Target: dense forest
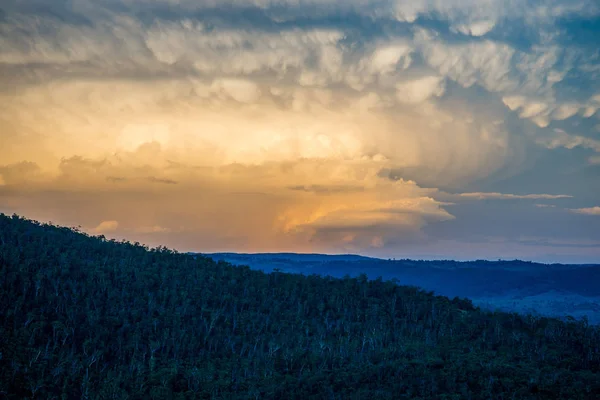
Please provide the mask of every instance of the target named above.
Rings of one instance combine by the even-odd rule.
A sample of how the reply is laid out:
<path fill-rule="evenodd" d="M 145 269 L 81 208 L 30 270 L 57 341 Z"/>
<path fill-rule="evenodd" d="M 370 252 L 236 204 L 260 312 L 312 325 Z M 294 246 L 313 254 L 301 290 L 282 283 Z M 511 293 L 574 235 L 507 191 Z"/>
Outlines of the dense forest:
<path fill-rule="evenodd" d="M 600 324 L 600 264 L 546 264 L 517 260 L 490 261 L 484 260 L 467 261 L 441 260 L 382 259 L 353 255 L 335 255 L 280 253 L 245 254 L 241 253 L 214 253 L 206 255 L 215 260 L 228 262 L 235 265 L 247 265 L 254 269 L 271 272 L 276 269 L 282 272 L 327 275 L 340 278 L 346 275 L 356 277 L 363 273 L 372 279 L 381 277 L 386 280 L 398 279 L 404 285 L 416 286 L 447 297 L 465 297 L 471 299 L 474 305 L 493 310 L 526 313 L 564 318 L 571 316 L 579 319 L 585 316 L 591 324 Z"/>
<path fill-rule="evenodd" d="M 518 260 L 508 261 L 490 261 L 482 260 L 463 262 L 448 260 L 388 260 L 347 255 L 343 256 L 311 255 L 293 254 L 287 255 L 217 253 L 206 255 L 216 260 L 222 260 L 238 265 L 243 264 L 268 272 L 278 269 L 287 272 L 312 273 L 342 277 L 346 274 L 357 276 L 364 273 L 373 278 L 380 276 L 387 280 L 396 278 L 415 286 L 432 288 L 437 293 L 449 296 L 459 294 L 463 296 L 475 296 L 499 294 L 519 289 L 524 294 L 534 294 L 550 289 L 590 296 L 600 297 L 600 265 L 596 264 L 581 265 L 571 264 L 541 264 Z"/>
<path fill-rule="evenodd" d="M 266 273 L 161 248 L 150 249 L 137 243 L 120 242 L 14 216 L 0 216 L 0 399 L 437 399 L 600 399 L 600 329 L 587 323 L 481 310 L 465 299 L 451 299 L 396 282 L 358 277 L 336 278 L 274 272 Z"/>

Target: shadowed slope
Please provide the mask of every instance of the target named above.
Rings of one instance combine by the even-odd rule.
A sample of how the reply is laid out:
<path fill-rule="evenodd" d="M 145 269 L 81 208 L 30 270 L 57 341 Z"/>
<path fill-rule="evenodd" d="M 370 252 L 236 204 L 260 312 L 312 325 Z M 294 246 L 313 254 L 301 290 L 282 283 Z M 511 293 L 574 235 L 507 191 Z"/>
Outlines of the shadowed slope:
<path fill-rule="evenodd" d="M 245 265 L 267 272 L 277 269 L 283 272 L 326 275 L 336 277 L 357 276 L 364 272 L 370 278 L 397 279 L 401 284 L 417 286 L 444 296 L 457 296 L 469 298 L 478 306 L 512 312 L 527 312 L 564 318 L 570 316 L 578 318 L 587 317 L 590 323 L 600 324 L 600 265 L 544 264 L 516 260 L 508 261 L 490 261 L 482 260 L 463 262 L 448 260 L 388 260 L 351 255 L 282 254 L 252 254 L 216 253 L 207 255 L 216 260 L 226 261 L 236 265 Z"/>
<path fill-rule="evenodd" d="M 364 276 L 340 279 L 279 273 L 269 274 L 159 248 L 151 250 L 136 244 L 121 243 L 19 218 L 0 215 L 0 390 L 5 398 L 174 399 L 217 398 L 259 399 L 266 398 L 329 399 L 502 398 L 529 399 L 553 398 L 588 399 L 600 397 L 600 331 L 584 323 L 480 311 L 467 300 L 445 298 L 417 289 L 379 280 L 370 281 Z"/>

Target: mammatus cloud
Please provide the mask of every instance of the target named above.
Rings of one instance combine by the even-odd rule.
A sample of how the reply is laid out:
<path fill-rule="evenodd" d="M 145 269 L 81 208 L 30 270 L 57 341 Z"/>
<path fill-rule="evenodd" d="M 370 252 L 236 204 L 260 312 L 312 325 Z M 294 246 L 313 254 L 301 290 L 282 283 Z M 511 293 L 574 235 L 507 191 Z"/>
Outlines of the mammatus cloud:
<path fill-rule="evenodd" d="M 418 79 L 405 82 L 401 82 L 396 85 L 396 90 L 397 98 L 401 103 L 416 104 L 421 103 L 433 96 L 438 97 L 442 96 L 444 93 L 444 85 L 442 80 L 440 77 L 432 76 L 427 76 Z"/>
<path fill-rule="evenodd" d="M 540 144 L 550 149 L 553 149 L 561 147 L 569 149 L 573 149 L 579 147 L 592 150 L 597 153 L 600 153 L 600 140 L 589 138 L 582 136 L 569 134 L 560 129 L 556 129 L 547 136 L 549 137 L 540 138 L 536 141 Z M 599 156 L 590 156 L 590 162 L 592 163 Z"/>
<path fill-rule="evenodd" d="M 585 208 L 573 209 L 569 210 L 574 213 L 580 214 L 591 215 L 597 216 L 600 215 L 600 207 L 596 206 L 595 207 Z"/>
<path fill-rule="evenodd" d="M 592 0 L 525 2 L 515 0 L 451 1 L 225 0 L 221 1 L 113 0 L 65 2 L 9 0 L 3 7 L 0 34 L 0 208 L 86 226 L 93 233 L 101 222 L 119 221 L 111 232 L 193 249 L 364 251 L 392 252 L 406 244 L 437 248 L 432 229 L 461 224 L 460 204 L 487 199 L 560 200 L 568 207 L 577 207 L 572 196 L 594 191 L 593 168 L 598 164 L 600 112 L 600 58 L 595 45 L 597 32 L 582 23 L 575 34 L 571 23 L 600 16 L 600 5 Z M 522 177 L 532 184 L 559 182 L 541 161 L 555 155 L 563 171 L 579 171 L 566 190 L 558 183 L 529 190 Z M 494 216 L 506 202 L 482 202 Z"/>

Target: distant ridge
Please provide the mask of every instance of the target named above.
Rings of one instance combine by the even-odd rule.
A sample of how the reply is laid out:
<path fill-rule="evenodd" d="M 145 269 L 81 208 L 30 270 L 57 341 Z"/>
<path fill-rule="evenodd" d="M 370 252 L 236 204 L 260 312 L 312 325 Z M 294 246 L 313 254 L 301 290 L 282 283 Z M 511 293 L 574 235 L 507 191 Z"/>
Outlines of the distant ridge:
<path fill-rule="evenodd" d="M 330 276 L 340 278 L 346 276 L 357 277 L 363 274 L 372 279 L 396 280 L 402 284 L 417 286 L 444 296 L 470 298 L 476 305 L 490 309 L 526 313 L 530 312 L 559 317 L 573 316 L 579 318 L 586 316 L 591 323 L 600 324 L 600 274 L 600 264 L 547 264 L 518 260 L 501 260 L 495 261 L 483 260 L 467 261 L 437 260 L 383 259 L 351 254 L 328 255 L 324 254 L 274 253 L 236 253 L 228 252 L 202 254 L 217 261 L 222 261 L 236 265 L 246 265 L 253 269 L 268 272 L 276 271 L 309 275 Z"/>
<path fill-rule="evenodd" d="M 504 267 L 509 264 L 514 265 L 565 267 L 570 268 L 600 266 L 600 263 L 566 263 L 556 262 L 550 263 L 517 259 L 483 259 L 461 260 L 438 258 L 404 258 L 400 257 L 388 258 L 367 256 L 356 254 L 335 254 L 313 253 L 273 252 L 246 253 L 242 252 L 215 252 L 211 253 L 203 252 L 189 252 L 189 254 L 206 256 L 216 259 L 232 258 L 247 259 L 251 258 L 256 259 L 274 259 L 274 258 L 298 261 L 373 261 L 423 263 L 441 265 L 450 263 L 468 266 L 475 264 L 488 267 L 493 266 L 500 266 Z"/>
<path fill-rule="evenodd" d="M 300 260 L 313 261 L 325 259 L 332 261 L 346 261 L 369 260 L 381 260 L 383 259 L 353 254 L 331 254 L 309 253 L 275 252 L 277 253 L 247 253 L 225 252 L 219 252 L 217 253 L 194 253 L 197 254 L 201 254 L 212 258 L 233 257 L 240 257 L 247 258 L 249 257 L 271 259 L 275 258 L 293 260 Z"/>

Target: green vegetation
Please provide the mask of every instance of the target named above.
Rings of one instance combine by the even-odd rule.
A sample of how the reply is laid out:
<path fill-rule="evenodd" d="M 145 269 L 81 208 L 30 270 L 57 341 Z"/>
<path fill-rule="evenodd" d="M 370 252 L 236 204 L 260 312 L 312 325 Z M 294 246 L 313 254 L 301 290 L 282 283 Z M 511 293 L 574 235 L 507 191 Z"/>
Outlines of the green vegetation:
<path fill-rule="evenodd" d="M 483 312 L 464 299 L 451 299 L 379 279 L 370 281 L 364 277 L 338 279 L 256 271 L 160 248 L 150 250 L 140 245 L 94 237 L 65 228 L 0 215 L 0 398 L 15 399 L 413 399 L 600 399 L 600 330 L 584 321 L 566 321 L 504 313 Z"/>

